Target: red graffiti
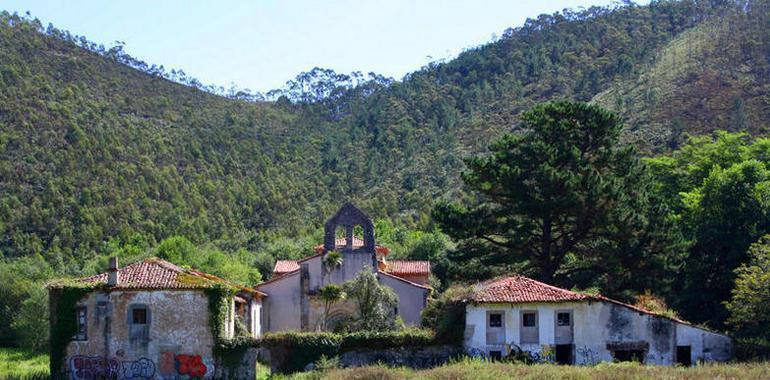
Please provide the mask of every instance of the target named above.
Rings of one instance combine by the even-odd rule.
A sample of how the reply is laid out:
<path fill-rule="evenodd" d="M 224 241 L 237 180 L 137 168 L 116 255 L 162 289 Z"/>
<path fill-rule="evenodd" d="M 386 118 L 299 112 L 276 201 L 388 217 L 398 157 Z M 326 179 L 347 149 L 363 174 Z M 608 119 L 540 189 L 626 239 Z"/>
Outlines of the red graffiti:
<path fill-rule="evenodd" d="M 176 360 L 178 364 L 178 373 L 182 375 L 188 375 L 192 377 L 202 377 L 207 373 L 207 368 L 205 364 L 204 364 L 200 355 L 185 355 L 181 354 L 176 356 Z"/>

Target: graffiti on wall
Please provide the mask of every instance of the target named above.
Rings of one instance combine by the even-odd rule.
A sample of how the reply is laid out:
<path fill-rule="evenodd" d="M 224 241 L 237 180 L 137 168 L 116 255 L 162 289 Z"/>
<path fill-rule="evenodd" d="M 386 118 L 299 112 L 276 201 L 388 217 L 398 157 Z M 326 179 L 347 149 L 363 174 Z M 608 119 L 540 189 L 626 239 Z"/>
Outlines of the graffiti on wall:
<path fill-rule="evenodd" d="M 140 380 L 156 378 L 156 363 L 147 357 L 132 361 L 121 361 L 115 358 L 109 358 L 98 356 L 75 355 L 69 358 L 69 368 L 72 380 L 91 380 L 95 379 L 116 380 Z M 176 354 L 172 352 L 162 352 L 157 370 L 161 377 L 189 376 L 191 378 L 204 378 L 209 374 L 213 374 L 213 363 L 206 363 L 200 355 L 192 354 Z"/>
<path fill-rule="evenodd" d="M 70 358 L 69 367 L 73 380 L 100 379 L 117 380 L 119 375 L 120 367 L 119 361 L 115 359 L 110 359 L 99 356 L 91 356 L 77 355 Z"/>
<path fill-rule="evenodd" d="M 150 360 L 146 358 L 142 358 L 135 361 L 122 361 L 123 379 L 150 379 L 154 377 L 155 373 L 155 364 Z"/>
<path fill-rule="evenodd" d="M 600 359 L 599 353 L 589 347 L 585 345 L 576 349 L 579 359 L 579 363 L 584 364 L 591 365 L 599 363 Z"/>
<path fill-rule="evenodd" d="M 95 379 L 116 380 L 120 379 L 135 380 L 152 379 L 155 375 L 155 363 L 151 360 L 147 358 L 143 358 L 133 361 L 120 361 L 114 358 L 107 358 L 100 356 L 91 356 L 77 355 L 71 357 L 69 361 L 69 367 L 72 380 L 91 380 Z"/>
<path fill-rule="evenodd" d="M 207 367 L 204 363 L 200 355 L 185 355 L 176 355 L 177 366 L 177 370 L 180 375 L 188 375 L 191 377 L 204 377 L 207 371 Z"/>

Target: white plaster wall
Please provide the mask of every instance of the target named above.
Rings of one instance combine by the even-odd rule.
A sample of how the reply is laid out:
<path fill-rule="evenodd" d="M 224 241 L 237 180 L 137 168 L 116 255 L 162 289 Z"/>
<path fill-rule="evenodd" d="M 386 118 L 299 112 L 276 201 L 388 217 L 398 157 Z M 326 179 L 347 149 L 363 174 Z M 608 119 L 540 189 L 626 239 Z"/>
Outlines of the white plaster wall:
<path fill-rule="evenodd" d="M 727 361 L 731 359 L 732 355 L 732 343 L 728 337 L 691 326 L 680 324 L 677 327 L 677 345 L 691 345 L 691 363 L 715 361 Z"/>
<path fill-rule="evenodd" d="M 407 325 L 416 326 L 420 324 L 421 320 L 421 312 L 425 306 L 429 290 L 424 288 L 418 287 L 406 282 L 383 275 L 379 275 L 379 279 L 380 283 L 393 289 L 398 297 L 398 314 Z"/>
<path fill-rule="evenodd" d="M 298 272 L 291 274 L 287 274 L 282 278 L 275 281 L 260 286 L 259 290 L 269 295 L 263 301 L 263 331 L 280 331 L 301 330 L 300 286 L 300 276 Z"/>
<path fill-rule="evenodd" d="M 729 337 L 680 323 L 664 318 L 642 313 L 620 305 L 604 302 L 571 302 L 566 303 L 499 304 L 466 305 L 466 317 L 465 348 L 470 351 L 480 351 L 487 354 L 492 350 L 500 350 L 505 354 L 514 346 L 538 355 L 548 361 L 548 354 L 555 342 L 555 314 L 557 310 L 572 310 L 573 320 L 574 364 L 593 364 L 603 361 L 613 361 L 611 352 L 607 348 L 607 342 L 647 342 L 650 346 L 645 358 L 645 363 L 667 365 L 676 362 L 676 345 L 691 345 L 692 362 L 703 361 L 723 361 L 731 359 L 731 342 Z M 486 345 L 487 311 L 500 311 L 505 313 L 505 345 Z M 520 316 L 522 310 L 538 310 L 539 344 L 520 344 Z"/>
<path fill-rule="evenodd" d="M 253 299 L 250 304 L 250 331 L 254 337 L 259 337 L 263 334 L 262 327 L 262 300 L 258 299 Z"/>

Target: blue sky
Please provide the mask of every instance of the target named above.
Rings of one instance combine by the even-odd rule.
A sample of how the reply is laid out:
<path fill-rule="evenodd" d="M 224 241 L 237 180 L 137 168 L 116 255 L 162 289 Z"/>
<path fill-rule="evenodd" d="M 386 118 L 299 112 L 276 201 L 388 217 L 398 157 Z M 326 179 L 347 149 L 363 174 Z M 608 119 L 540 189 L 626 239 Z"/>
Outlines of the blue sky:
<path fill-rule="evenodd" d="M 168 69 L 181 69 L 205 83 L 228 87 L 232 84 L 263 92 L 281 86 L 298 73 L 318 66 L 345 73 L 357 70 L 367 73 L 371 71 L 398 79 L 433 60 L 454 56 L 465 48 L 488 42 L 494 34 L 500 35 L 508 27 L 521 25 L 527 18 L 568 8 L 610 4 L 607 0 L 373 0 L 296 0 L 207 1 L 187 0 L 92 0 L 0 0 L 0 9 L 22 14 L 27 11 L 44 22 L 110 47 L 116 41 L 125 41 L 127 53 L 149 63 L 162 64 Z"/>

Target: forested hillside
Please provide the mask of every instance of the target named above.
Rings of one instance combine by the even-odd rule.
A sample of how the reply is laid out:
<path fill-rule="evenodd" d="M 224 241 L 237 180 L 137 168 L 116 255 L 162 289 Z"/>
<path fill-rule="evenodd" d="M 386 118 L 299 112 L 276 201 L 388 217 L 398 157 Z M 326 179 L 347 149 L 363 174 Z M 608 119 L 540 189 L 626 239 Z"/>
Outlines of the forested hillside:
<path fill-rule="evenodd" d="M 592 101 L 620 113 L 627 125 L 620 140 L 637 146 L 641 154 L 663 153 L 679 147 L 687 133 L 703 134 L 719 129 L 763 133 L 770 125 L 770 16 L 767 0 L 731 1 L 693 1 L 687 0 L 570 11 L 529 19 L 524 25 L 506 30 L 498 40 L 465 52 L 452 61 L 432 63 L 396 81 L 374 75 L 342 75 L 318 69 L 300 75 L 266 101 L 241 94 L 222 96 L 202 90 L 197 80 L 184 80 L 126 56 L 120 48 L 105 49 L 27 17 L 0 14 L 0 250 L 4 259 L 0 282 L 17 285 L 2 287 L 2 340 L 11 340 L 6 322 L 27 296 L 29 287 L 54 275 L 88 275 L 103 266 L 105 254 L 144 255 L 154 252 L 176 257 L 196 257 L 202 269 L 232 273 L 237 281 L 254 281 L 260 277 L 244 268 L 258 268 L 264 277 L 276 256 L 299 257 L 319 240 L 318 227 L 343 200 L 352 200 L 375 217 L 392 219 L 382 236 L 407 256 L 426 246 L 442 249 L 451 244 L 441 235 L 421 235 L 408 229 L 432 232 L 431 210 L 436 200 L 473 199 L 461 186 L 462 158 L 486 152 L 490 140 L 517 128 L 519 113 L 549 99 Z M 14 276 L 31 268 L 37 270 L 23 280 Z M 206 245 L 208 254 L 192 253 L 196 246 Z"/>

